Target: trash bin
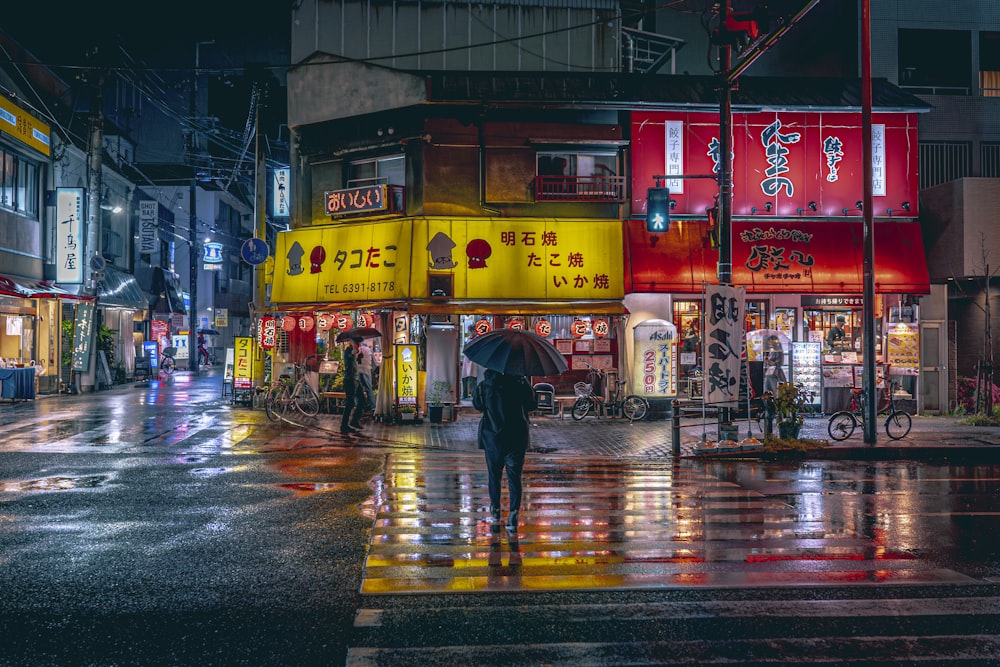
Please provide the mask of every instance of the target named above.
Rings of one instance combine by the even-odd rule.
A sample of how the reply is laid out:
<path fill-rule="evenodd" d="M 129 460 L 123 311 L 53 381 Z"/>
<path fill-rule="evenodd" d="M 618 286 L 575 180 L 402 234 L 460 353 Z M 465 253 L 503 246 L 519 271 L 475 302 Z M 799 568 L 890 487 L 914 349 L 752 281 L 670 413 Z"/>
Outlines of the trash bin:
<path fill-rule="evenodd" d="M 555 414 L 557 410 L 553 385 L 549 383 L 536 383 L 533 386 L 537 403 L 538 404 L 537 411 L 543 414 Z"/>

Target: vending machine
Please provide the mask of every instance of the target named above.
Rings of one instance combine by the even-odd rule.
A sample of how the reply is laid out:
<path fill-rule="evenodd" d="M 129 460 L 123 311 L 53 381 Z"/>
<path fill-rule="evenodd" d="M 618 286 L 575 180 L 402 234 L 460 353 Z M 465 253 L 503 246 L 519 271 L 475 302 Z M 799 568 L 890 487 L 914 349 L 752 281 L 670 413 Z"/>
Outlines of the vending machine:
<path fill-rule="evenodd" d="M 822 343 L 817 342 L 797 341 L 792 343 L 792 373 L 790 377 L 792 382 L 802 384 L 805 389 L 811 393 L 814 407 L 820 405 L 822 394 L 822 360 L 821 356 L 822 348 Z"/>

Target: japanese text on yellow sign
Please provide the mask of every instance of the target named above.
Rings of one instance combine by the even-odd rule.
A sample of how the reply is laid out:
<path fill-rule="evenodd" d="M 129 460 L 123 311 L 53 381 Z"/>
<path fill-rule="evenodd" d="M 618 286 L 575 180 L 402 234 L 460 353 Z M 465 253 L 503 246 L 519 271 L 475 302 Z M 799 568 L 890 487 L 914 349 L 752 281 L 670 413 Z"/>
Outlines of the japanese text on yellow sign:
<path fill-rule="evenodd" d="M 406 344 L 408 345 L 396 345 L 396 385 L 398 406 L 415 406 L 417 402 L 417 345 Z"/>
<path fill-rule="evenodd" d="M 272 301 L 280 303 L 298 303 L 383 300 L 405 297 L 410 266 L 411 223 L 406 220 L 361 225 L 335 226 L 282 232 L 278 235 Z"/>

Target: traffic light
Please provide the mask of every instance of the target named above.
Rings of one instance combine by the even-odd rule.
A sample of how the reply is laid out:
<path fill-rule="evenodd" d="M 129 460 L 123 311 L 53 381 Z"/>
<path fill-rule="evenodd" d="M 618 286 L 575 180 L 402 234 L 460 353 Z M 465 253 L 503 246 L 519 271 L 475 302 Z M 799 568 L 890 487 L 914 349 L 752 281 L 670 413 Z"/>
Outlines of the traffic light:
<path fill-rule="evenodd" d="M 666 232 L 669 230 L 670 218 L 670 193 L 669 188 L 655 187 L 647 189 L 647 200 L 646 223 L 647 232 Z"/>
<path fill-rule="evenodd" d="M 713 31 L 711 38 L 712 43 L 719 45 L 728 44 L 741 53 L 762 34 L 767 33 L 770 28 L 770 21 L 767 6 L 762 4 L 750 12 L 734 12 L 729 14 L 723 24 Z"/>

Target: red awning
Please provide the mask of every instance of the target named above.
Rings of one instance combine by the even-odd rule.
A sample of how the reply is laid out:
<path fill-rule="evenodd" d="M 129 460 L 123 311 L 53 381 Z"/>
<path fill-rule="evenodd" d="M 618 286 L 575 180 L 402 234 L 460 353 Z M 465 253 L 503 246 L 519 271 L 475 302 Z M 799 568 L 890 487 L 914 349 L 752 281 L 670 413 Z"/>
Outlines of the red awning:
<path fill-rule="evenodd" d="M 857 221 L 733 222 L 733 283 L 746 286 L 749 293 L 857 294 L 863 292 L 863 222 Z M 701 292 L 704 284 L 717 282 L 718 251 L 709 246 L 707 221 L 674 221 L 667 233 L 653 234 L 646 232 L 644 221 L 630 220 L 626 222 L 627 259 L 626 292 L 684 293 Z M 875 291 L 879 293 L 929 294 L 929 278 L 919 222 L 877 221 L 875 225 Z"/>
<path fill-rule="evenodd" d="M 14 276 L 0 275 L 0 294 L 25 298 L 56 298 L 60 297 L 71 298 L 78 298 L 77 296 L 61 288 L 44 281 Z"/>

